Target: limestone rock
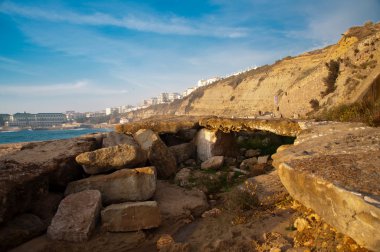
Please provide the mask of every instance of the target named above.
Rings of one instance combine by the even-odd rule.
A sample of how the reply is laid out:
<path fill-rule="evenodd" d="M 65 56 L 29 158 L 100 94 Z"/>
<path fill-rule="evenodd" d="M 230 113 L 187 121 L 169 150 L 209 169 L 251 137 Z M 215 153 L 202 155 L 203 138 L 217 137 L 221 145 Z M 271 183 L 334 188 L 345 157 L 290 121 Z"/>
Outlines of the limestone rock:
<path fill-rule="evenodd" d="M 246 159 L 242 161 L 240 165 L 240 169 L 246 170 L 250 170 L 254 168 L 254 165 L 257 164 L 257 158 L 255 157 L 251 157 L 253 158 Z"/>
<path fill-rule="evenodd" d="M 176 160 L 174 156 L 167 146 L 163 142 L 157 134 L 151 130 L 145 129 L 141 129 L 134 134 L 134 138 L 140 145 L 143 150 L 147 151 L 150 163 L 156 167 L 158 176 L 160 178 L 168 178 L 173 176 L 177 172 Z"/>
<path fill-rule="evenodd" d="M 204 129 L 201 129 L 198 133 L 196 137 L 197 154 L 198 158 L 202 161 L 206 161 L 208 159 L 213 156 L 221 156 L 219 155 L 228 156 L 234 156 L 237 151 L 235 140 L 232 134 L 227 134 L 220 131 Z"/>
<path fill-rule="evenodd" d="M 130 167 L 135 167 L 139 165 L 144 165 L 147 159 L 146 152 L 139 147 L 137 143 L 130 142 L 133 144 L 122 144 L 115 146 L 104 148 L 89 152 L 86 152 L 79 155 L 76 158 L 77 163 L 82 164 L 86 173 L 90 174 L 94 174 L 103 173 L 113 169 L 120 169 Z"/>
<path fill-rule="evenodd" d="M 156 173 L 154 167 L 143 167 L 145 168 L 127 169 L 123 169 L 107 175 L 100 175 L 92 176 L 88 178 L 72 182 L 67 187 L 65 193 L 66 195 L 86 190 L 97 190 L 101 191 L 103 203 L 106 205 L 115 203 L 119 203 L 127 201 L 142 201 L 150 199 L 153 195 L 156 189 Z"/>
<path fill-rule="evenodd" d="M 259 156 L 257 159 L 257 163 L 260 164 L 266 164 L 268 161 L 269 155 L 265 155 L 267 156 Z"/>
<path fill-rule="evenodd" d="M 177 184 L 183 187 L 187 186 L 191 183 L 189 181 L 191 174 L 191 172 L 192 170 L 188 168 L 182 168 L 176 175 L 174 180 L 176 184 Z"/>
<path fill-rule="evenodd" d="M 80 153 L 93 150 L 98 147 L 95 138 L 91 137 L 81 137 L 79 138 L 31 143 L 25 145 L 19 150 L 0 157 L 0 179 L 1 183 L 0 190 L 0 223 L 10 219 L 15 215 L 29 211 L 33 202 L 48 191 L 49 187 L 55 189 L 61 190 L 71 181 L 81 178 L 83 172 L 81 167 L 75 161 L 75 157 Z"/>
<path fill-rule="evenodd" d="M 103 138 L 102 145 L 103 149 L 104 148 L 115 146 L 122 144 L 136 145 L 136 143 L 133 138 L 132 136 L 121 133 L 114 132 L 110 132 L 106 134 L 105 134 Z"/>
<path fill-rule="evenodd" d="M 195 157 L 196 149 L 196 145 L 195 147 L 194 143 L 190 142 L 191 143 L 185 143 L 169 147 L 170 150 L 174 155 L 178 164 L 183 162 L 194 157 Z"/>
<path fill-rule="evenodd" d="M 96 224 L 101 208 L 101 195 L 99 191 L 95 190 L 89 190 L 69 195 L 61 201 L 57 212 L 53 219 L 51 224 L 48 228 L 47 234 L 50 239 L 57 240 L 61 240 L 79 242 L 88 240 Z"/>
<path fill-rule="evenodd" d="M 206 211 L 202 214 L 202 218 L 215 217 L 219 216 L 222 212 L 219 208 L 213 208 L 210 210 Z"/>
<path fill-rule="evenodd" d="M 0 251 L 6 251 L 23 243 L 39 235 L 45 231 L 47 226 L 43 222 L 40 218 L 34 215 L 30 214 L 23 214 L 18 216 L 17 216 L 12 220 L 7 223 L 0 228 Z"/>
<path fill-rule="evenodd" d="M 301 130 L 301 129 L 297 122 L 286 119 L 276 120 L 245 119 L 239 118 L 238 119 L 222 118 L 204 118 L 200 120 L 199 124 L 204 127 L 211 130 L 219 130 L 226 133 L 230 133 L 232 131 L 238 132 L 241 131 L 252 131 L 256 130 L 269 131 L 274 133 L 278 135 L 291 136 L 296 136 Z"/>
<path fill-rule="evenodd" d="M 244 184 L 239 187 L 241 190 L 245 190 L 251 193 L 256 195 L 258 199 L 260 205 L 266 206 L 270 206 L 284 200 L 288 194 L 288 193 L 284 186 L 283 186 L 276 170 L 270 173 L 250 178 L 247 179 Z"/>
<path fill-rule="evenodd" d="M 107 231 L 114 232 L 136 231 L 144 229 L 149 229 L 157 227 L 161 224 L 160 212 L 156 202 L 154 201 L 146 201 L 144 202 L 130 202 L 118 204 L 114 204 L 107 207 L 101 212 L 102 224 Z"/>
<path fill-rule="evenodd" d="M 224 157 L 222 156 L 214 156 L 201 163 L 201 169 L 207 170 L 212 169 L 218 169 L 222 167 L 224 161 Z"/>
<path fill-rule="evenodd" d="M 152 117 L 138 121 L 121 125 L 117 125 L 115 128 L 116 132 L 130 134 L 134 134 L 141 129 L 149 129 L 159 134 L 166 133 L 176 133 L 182 130 L 197 128 L 199 127 L 199 121 L 200 117 L 186 116 L 180 117 L 182 116 L 166 116 L 162 115 L 157 118 Z"/>
<path fill-rule="evenodd" d="M 380 132 L 378 128 L 371 128 L 360 125 L 341 123 L 320 123 L 302 132 L 294 145 L 278 153 L 273 156 L 281 181 L 291 196 L 307 207 L 311 208 L 329 224 L 342 233 L 351 237 L 360 245 L 379 252 L 380 244 L 380 188 L 379 184 L 380 172 L 378 168 L 380 161 L 379 151 L 380 141 Z"/>
<path fill-rule="evenodd" d="M 204 211 L 208 209 L 208 203 L 206 197 L 204 193 L 198 190 L 193 189 L 187 190 L 178 186 L 169 183 L 165 181 L 157 180 L 157 190 L 154 198 L 157 202 L 160 209 L 163 220 L 166 225 L 171 225 L 176 222 L 201 215 Z"/>
<path fill-rule="evenodd" d="M 167 247 L 174 243 L 175 243 L 175 242 L 172 236 L 168 234 L 163 234 L 165 235 L 161 235 L 159 239 L 157 240 L 156 245 L 157 250 L 159 251 L 165 247 Z"/>

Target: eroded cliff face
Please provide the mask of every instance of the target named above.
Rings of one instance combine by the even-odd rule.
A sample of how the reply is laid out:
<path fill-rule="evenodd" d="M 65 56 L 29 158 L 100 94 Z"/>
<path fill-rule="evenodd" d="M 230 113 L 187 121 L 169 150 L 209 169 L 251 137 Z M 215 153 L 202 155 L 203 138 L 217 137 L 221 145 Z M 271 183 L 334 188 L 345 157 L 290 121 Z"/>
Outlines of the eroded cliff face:
<path fill-rule="evenodd" d="M 374 84 L 379 81 L 380 69 L 380 23 L 375 24 L 368 24 L 362 27 L 352 27 L 345 33 L 337 44 L 318 50 L 305 53 L 295 57 L 287 57 L 269 66 L 264 66 L 239 75 L 224 79 L 208 86 L 200 88 L 187 97 L 169 104 L 162 104 L 154 106 L 128 114 L 129 118 L 139 119 L 162 114 L 203 116 L 208 115 L 247 117 L 256 115 L 260 112 L 272 112 L 279 116 L 290 118 L 296 116 L 306 117 L 307 114 L 314 111 L 310 102 L 319 103 L 319 109 L 330 108 L 339 104 L 350 103 L 359 101 L 368 96 L 368 92 L 373 92 Z M 335 64 L 335 72 L 338 76 L 331 81 L 330 92 L 327 90 L 326 79 L 332 70 L 331 64 Z M 275 99 L 279 102 L 275 105 Z"/>

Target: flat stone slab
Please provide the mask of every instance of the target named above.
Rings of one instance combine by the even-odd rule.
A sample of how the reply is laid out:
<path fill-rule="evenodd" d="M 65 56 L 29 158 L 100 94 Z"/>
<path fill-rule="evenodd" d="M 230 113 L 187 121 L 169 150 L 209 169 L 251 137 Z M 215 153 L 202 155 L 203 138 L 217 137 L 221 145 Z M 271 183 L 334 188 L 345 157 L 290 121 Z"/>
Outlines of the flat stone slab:
<path fill-rule="evenodd" d="M 297 122 L 287 119 L 272 119 L 268 120 L 258 119 L 251 119 L 237 118 L 233 119 L 229 118 L 215 118 L 204 118 L 199 121 L 200 126 L 213 130 L 219 130 L 226 133 L 244 131 L 252 131 L 256 130 L 269 131 L 274 133 L 278 135 L 289 136 L 296 136 L 301 132 L 301 128 Z"/>
<path fill-rule="evenodd" d="M 144 229 L 149 229 L 158 227 L 161 223 L 160 211 L 156 202 L 154 201 L 146 201 L 144 202 L 130 202 L 118 204 L 114 204 L 107 207 L 103 210 L 101 212 L 102 225 L 105 230 L 112 232 L 117 232 L 136 231 Z"/>
<path fill-rule="evenodd" d="M 102 200 L 105 205 L 130 201 L 144 201 L 150 199 L 153 195 L 156 189 L 156 174 L 155 169 L 153 166 L 147 167 L 132 169 L 124 169 L 105 175 L 97 175 L 84 179 L 72 182 L 66 187 L 65 195 L 86 190 L 99 190 L 102 195 Z"/>
<path fill-rule="evenodd" d="M 101 195 L 99 191 L 95 190 L 87 190 L 81 192 L 69 195 L 61 201 L 56 214 L 53 219 L 51 225 L 48 227 L 47 234 L 50 239 L 79 242 L 88 240 L 95 226 L 100 213 L 101 205 Z"/>
<path fill-rule="evenodd" d="M 292 197 L 299 201 L 306 206 L 311 208 L 327 222 L 341 232 L 351 237 L 360 245 L 375 251 L 380 251 L 380 133 L 380 129 L 367 127 L 361 124 L 335 123 L 316 123 L 308 126 L 301 132 L 294 145 L 283 150 L 272 156 L 274 160 L 273 164 L 278 168 L 278 173 L 282 182 Z"/>
<path fill-rule="evenodd" d="M 187 129 L 198 128 L 199 126 L 199 119 L 202 117 L 188 116 L 156 116 L 158 117 L 153 117 L 130 123 L 118 125 L 115 128 L 116 132 L 129 134 L 133 134 L 142 129 L 150 129 L 159 134 L 164 133 L 176 133 L 181 130 Z"/>

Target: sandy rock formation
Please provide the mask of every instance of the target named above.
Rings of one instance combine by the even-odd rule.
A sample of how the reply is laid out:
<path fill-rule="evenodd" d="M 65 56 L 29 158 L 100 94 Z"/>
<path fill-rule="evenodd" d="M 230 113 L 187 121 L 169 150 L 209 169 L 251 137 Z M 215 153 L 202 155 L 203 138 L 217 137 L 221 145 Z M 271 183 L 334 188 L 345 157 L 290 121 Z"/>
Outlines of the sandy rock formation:
<path fill-rule="evenodd" d="M 102 200 L 105 205 L 130 201 L 142 201 L 150 199 L 153 195 L 156 189 L 156 173 L 154 167 L 143 167 L 145 168 L 127 169 L 123 169 L 107 175 L 100 175 L 92 176 L 88 178 L 72 182 L 66 187 L 65 195 L 75 193 L 86 190 L 99 190 L 102 195 Z"/>
<path fill-rule="evenodd" d="M 104 173 L 111 170 L 115 169 L 119 169 L 131 167 L 136 167 L 140 165 L 144 165 L 147 159 L 147 155 L 145 151 L 140 148 L 137 143 L 131 141 L 131 144 L 122 144 L 115 146 L 104 148 L 89 152 L 86 152 L 79 155 L 76 158 L 77 163 L 81 164 L 86 173 L 91 174 L 95 174 Z"/>
<path fill-rule="evenodd" d="M 174 176 L 177 170 L 176 161 L 175 157 L 169 149 L 160 138 L 157 133 L 153 132 L 152 130 L 146 129 L 142 129 L 138 131 L 134 134 L 135 140 L 139 143 L 142 149 L 148 153 L 148 158 L 150 163 L 156 167 L 158 176 L 160 178 L 168 178 Z"/>
<path fill-rule="evenodd" d="M 95 190 L 87 190 L 81 192 L 69 195 L 61 201 L 57 212 L 53 219 L 51 224 L 48 228 L 47 233 L 48 237 L 54 240 L 61 240 L 79 242 L 88 240 L 94 228 L 100 213 L 101 205 L 101 195 L 99 191 Z"/>
<path fill-rule="evenodd" d="M 306 206 L 311 208 L 328 223 L 333 226 L 340 232 L 352 237 L 359 245 L 364 246 L 375 251 L 379 251 L 380 245 L 380 189 L 379 185 L 380 173 L 378 168 L 380 163 L 380 131 L 376 128 L 370 128 L 360 124 L 330 123 L 315 123 L 305 127 L 304 131 L 300 133 L 295 145 L 279 152 L 272 156 L 282 182 L 292 196 Z"/>
<path fill-rule="evenodd" d="M 19 213 L 23 213 L 29 210 L 33 202 L 48 191 L 49 187 L 54 188 L 62 189 L 70 182 L 82 176 L 82 169 L 75 161 L 75 157 L 79 154 L 84 152 L 93 150 L 98 147 L 95 138 L 91 137 L 78 138 L 43 142 L 30 143 L 23 146 L 21 150 L 0 157 L 0 180 L 1 184 L 0 189 L 0 223 L 4 222 Z"/>
<path fill-rule="evenodd" d="M 138 231 L 144 229 L 149 229 L 159 227 L 161 223 L 160 211 L 155 201 L 145 201 L 143 202 L 129 202 L 118 204 L 114 204 L 107 207 L 101 211 L 102 226 L 108 231 L 115 232 Z"/>

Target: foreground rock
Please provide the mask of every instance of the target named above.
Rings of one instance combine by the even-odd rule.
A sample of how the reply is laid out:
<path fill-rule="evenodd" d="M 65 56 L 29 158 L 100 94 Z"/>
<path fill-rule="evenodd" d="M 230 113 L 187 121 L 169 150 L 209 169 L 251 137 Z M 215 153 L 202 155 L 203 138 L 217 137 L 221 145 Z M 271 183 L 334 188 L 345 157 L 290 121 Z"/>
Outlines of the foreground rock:
<path fill-rule="evenodd" d="M 195 189 L 189 190 L 184 189 L 180 187 L 169 183 L 165 181 L 157 180 L 157 190 L 154 198 L 157 202 L 160 209 L 164 224 L 170 227 L 170 230 L 174 232 L 173 230 L 184 224 L 190 219 L 190 221 L 194 217 L 200 216 L 203 212 L 207 210 L 209 206 L 205 195 L 203 192 Z"/>
<path fill-rule="evenodd" d="M 115 169 L 119 169 L 131 167 L 135 167 L 139 165 L 144 165 L 147 159 L 147 153 L 140 148 L 137 143 L 131 141 L 131 144 L 122 144 L 115 146 L 104 148 L 99 149 L 91 152 L 86 152 L 81 154 L 76 157 L 76 161 L 83 166 L 86 173 L 90 174 L 94 174 L 103 173 Z"/>
<path fill-rule="evenodd" d="M 360 245 L 375 251 L 380 251 L 380 172 L 378 168 L 380 161 L 380 129 L 365 127 L 361 125 L 336 123 L 314 125 L 300 134 L 295 145 L 273 155 L 274 162 L 282 182 L 292 196 L 306 206 L 311 208 L 327 222 L 341 232 L 351 237 Z"/>
<path fill-rule="evenodd" d="M 278 175 L 277 171 L 270 172 L 271 173 L 250 178 L 249 177 L 241 187 L 240 185 L 240 189 L 248 192 L 252 195 L 256 195 L 258 200 L 259 204 L 263 206 L 272 206 L 281 201 L 284 200 L 288 193 L 284 186 L 282 184 Z"/>
<path fill-rule="evenodd" d="M 71 139 L 31 143 L 24 145 L 21 150 L 10 153 L 0 157 L 0 223 L 10 219 L 16 214 L 23 213 L 30 210 L 32 203 L 48 191 L 49 187 L 55 189 L 63 189 L 69 182 L 81 178 L 83 172 L 81 167 L 75 161 L 75 157 L 81 153 L 93 150 L 98 147 L 95 137 L 83 137 Z"/>
<path fill-rule="evenodd" d="M 79 242 L 88 240 L 94 228 L 100 212 L 101 206 L 101 195 L 99 191 L 95 190 L 89 190 L 73 194 L 72 194 L 63 199 L 60 204 L 57 212 L 53 219 L 51 224 L 48 229 L 47 233 L 48 237 L 54 240 L 61 240 Z"/>
<path fill-rule="evenodd" d="M 224 156 L 214 156 L 205 161 L 201 163 L 201 169 L 207 170 L 212 169 L 218 169 L 222 167 L 224 160 Z"/>
<path fill-rule="evenodd" d="M 103 228 L 108 231 L 115 232 L 137 231 L 144 229 L 149 229 L 157 227 L 161 224 L 160 212 L 156 202 L 154 201 L 147 201 L 143 202 L 130 202 L 118 204 L 114 204 L 109 206 L 102 210 L 101 215 Z"/>
<path fill-rule="evenodd" d="M 176 160 L 173 154 L 156 133 L 151 130 L 147 129 L 138 130 L 134 135 L 135 140 L 139 143 L 142 149 L 148 153 L 148 158 L 151 164 L 155 166 L 157 170 L 158 178 L 169 178 L 175 175 L 176 171 L 177 171 Z"/>
<path fill-rule="evenodd" d="M 215 130 L 201 129 L 198 133 L 196 137 L 197 155 L 201 161 L 205 161 L 210 158 L 214 156 L 233 156 L 236 154 L 235 145 L 235 139 L 232 134 L 227 134 L 220 131 Z"/>
<path fill-rule="evenodd" d="M 0 228 L 0 251 L 5 251 L 31 239 L 39 235 L 45 231 L 47 226 L 43 222 L 40 218 L 34 215 L 30 214 L 23 214 L 18 216 L 8 223 Z"/>
<path fill-rule="evenodd" d="M 127 169 L 123 169 L 107 175 L 100 175 L 92 176 L 88 178 L 72 182 L 68 186 L 65 192 L 66 195 L 86 190 L 97 190 L 101 191 L 103 203 L 106 205 L 115 203 L 119 203 L 127 201 L 144 201 L 150 199 L 153 195 L 156 189 L 156 173 L 154 167 L 143 167 L 145 168 Z"/>

